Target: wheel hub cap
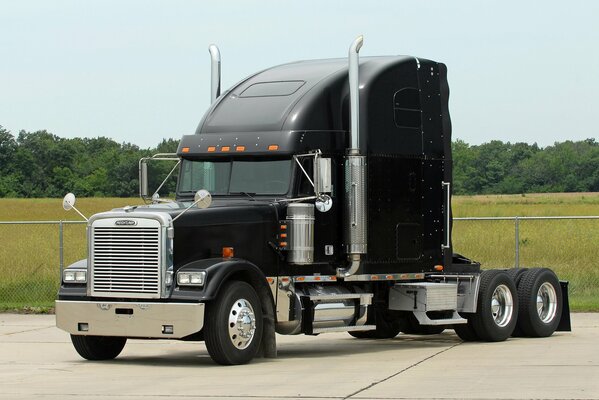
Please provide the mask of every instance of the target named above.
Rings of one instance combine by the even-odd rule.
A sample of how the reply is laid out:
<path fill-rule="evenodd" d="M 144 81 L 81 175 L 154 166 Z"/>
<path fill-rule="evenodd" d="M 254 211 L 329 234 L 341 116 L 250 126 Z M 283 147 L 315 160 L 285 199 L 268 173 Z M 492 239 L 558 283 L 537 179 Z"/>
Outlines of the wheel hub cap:
<path fill-rule="evenodd" d="M 540 287 L 537 293 L 536 302 L 537 308 L 537 312 L 540 318 L 543 323 L 550 323 L 554 318 L 556 314 L 557 310 L 557 297 L 555 289 L 550 283 L 544 282 Z"/>
<path fill-rule="evenodd" d="M 249 346 L 254 336 L 256 328 L 256 321 L 254 311 L 250 302 L 244 299 L 240 299 L 235 301 L 229 313 L 228 325 L 229 337 L 234 346 L 239 349 L 244 349 Z"/>
<path fill-rule="evenodd" d="M 511 321 L 513 313 L 513 299 L 512 294 L 508 287 L 504 285 L 499 285 L 493 293 L 491 301 L 491 310 L 494 321 L 498 326 L 503 327 L 507 326 Z"/>

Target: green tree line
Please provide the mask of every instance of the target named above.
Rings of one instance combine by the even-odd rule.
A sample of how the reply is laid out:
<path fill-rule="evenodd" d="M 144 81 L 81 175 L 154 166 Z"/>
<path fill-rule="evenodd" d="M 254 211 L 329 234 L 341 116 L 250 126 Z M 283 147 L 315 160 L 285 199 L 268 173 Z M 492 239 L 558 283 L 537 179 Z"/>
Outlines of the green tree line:
<path fill-rule="evenodd" d="M 165 139 L 154 149 L 141 149 L 132 143 L 118 143 L 106 137 L 64 139 L 43 130 L 34 132 L 21 131 L 15 136 L 0 125 L 0 197 L 61 197 L 70 190 L 82 197 L 96 196 L 131 197 L 138 195 L 138 159 L 157 153 L 171 153 L 176 151 L 179 139 Z M 502 194 L 548 192 L 599 192 L 599 144 L 594 138 L 582 141 L 566 141 L 542 148 L 534 144 L 493 141 L 479 145 L 470 145 L 460 139 L 452 143 L 453 157 L 454 194 Z M 150 164 L 150 188 L 156 188 L 174 165 L 168 162 L 155 162 Z M 175 180 L 170 178 L 161 193 L 174 192 Z"/>
<path fill-rule="evenodd" d="M 174 153 L 178 145 L 178 139 L 165 139 L 156 148 L 144 149 L 129 143 L 118 143 L 106 137 L 64 139 L 43 130 L 34 132 L 20 131 L 16 137 L 0 125 L 0 197 L 62 197 L 68 192 L 73 192 L 82 197 L 135 197 L 139 194 L 138 167 L 139 159 L 158 153 Z M 149 164 L 150 188 L 157 188 L 174 165 L 172 162 L 157 162 Z M 160 193 L 174 192 L 176 180 L 170 179 Z"/>
<path fill-rule="evenodd" d="M 517 143 L 506 143 L 496 140 L 479 145 L 470 145 L 460 139 L 452 143 L 454 188 L 455 194 L 503 194 L 569 192 L 599 192 L 599 144 L 594 138 L 581 141 L 567 141 L 541 148 L 537 144 Z"/>

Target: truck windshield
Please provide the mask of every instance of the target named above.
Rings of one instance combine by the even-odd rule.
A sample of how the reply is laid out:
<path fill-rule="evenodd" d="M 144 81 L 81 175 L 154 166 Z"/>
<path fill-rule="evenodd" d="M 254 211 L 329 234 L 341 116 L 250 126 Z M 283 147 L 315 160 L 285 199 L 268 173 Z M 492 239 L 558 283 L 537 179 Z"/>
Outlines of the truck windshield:
<path fill-rule="evenodd" d="M 291 160 L 261 161 L 200 161 L 183 160 L 179 180 L 178 194 L 185 194 L 193 193 L 200 189 L 205 189 L 214 195 L 246 194 L 251 195 L 282 195 L 288 193 L 291 173 Z"/>

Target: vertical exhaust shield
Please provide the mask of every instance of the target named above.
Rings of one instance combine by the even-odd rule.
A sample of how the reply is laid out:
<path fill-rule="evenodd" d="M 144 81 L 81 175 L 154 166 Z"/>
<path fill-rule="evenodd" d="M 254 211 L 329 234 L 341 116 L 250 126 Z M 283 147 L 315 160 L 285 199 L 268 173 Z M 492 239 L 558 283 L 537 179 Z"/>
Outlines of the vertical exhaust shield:
<path fill-rule="evenodd" d="M 347 150 L 345 165 L 345 242 L 349 265 L 345 268 L 339 268 L 336 273 L 340 277 L 345 277 L 355 274 L 360 267 L 362 255 L 367 253 L 367 233 L 366 180 L 366 157 L 360 152 L 359 119 L 360 110 L 359 87 L 359 52 L 363 44 L 363 36 L 358 36 L 350 46 L 348 55 L 349 69 L 350 109 L 350 146 Z"/>
<path fill-rule="evenodd" d="M 221 86 L 221 60 L 219 48 L 216 45 L 212 44 L 209 47 L 209 51 L 211 58 L 211 104 L 220 96 Z"/>

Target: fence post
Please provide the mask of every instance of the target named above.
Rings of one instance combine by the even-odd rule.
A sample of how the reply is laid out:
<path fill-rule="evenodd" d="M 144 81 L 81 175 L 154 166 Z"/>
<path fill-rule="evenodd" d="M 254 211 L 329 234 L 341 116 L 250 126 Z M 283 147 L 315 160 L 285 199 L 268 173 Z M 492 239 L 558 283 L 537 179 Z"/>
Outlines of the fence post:
<path fill-rule="evenodd" d="M 515 218 L 515 268 L 519 268 L 519 257 L 520 253 L 519 244 L 519 218 L 517 215 Z"/>
<path fill-rule="evenodd" d="M 63 242 L 63 222 L 61 219 L 59 222 L 59 270 L 60 274 L 59 278 L 59 282 L 62 282 L 62 273 L 64 266 Z"/>

